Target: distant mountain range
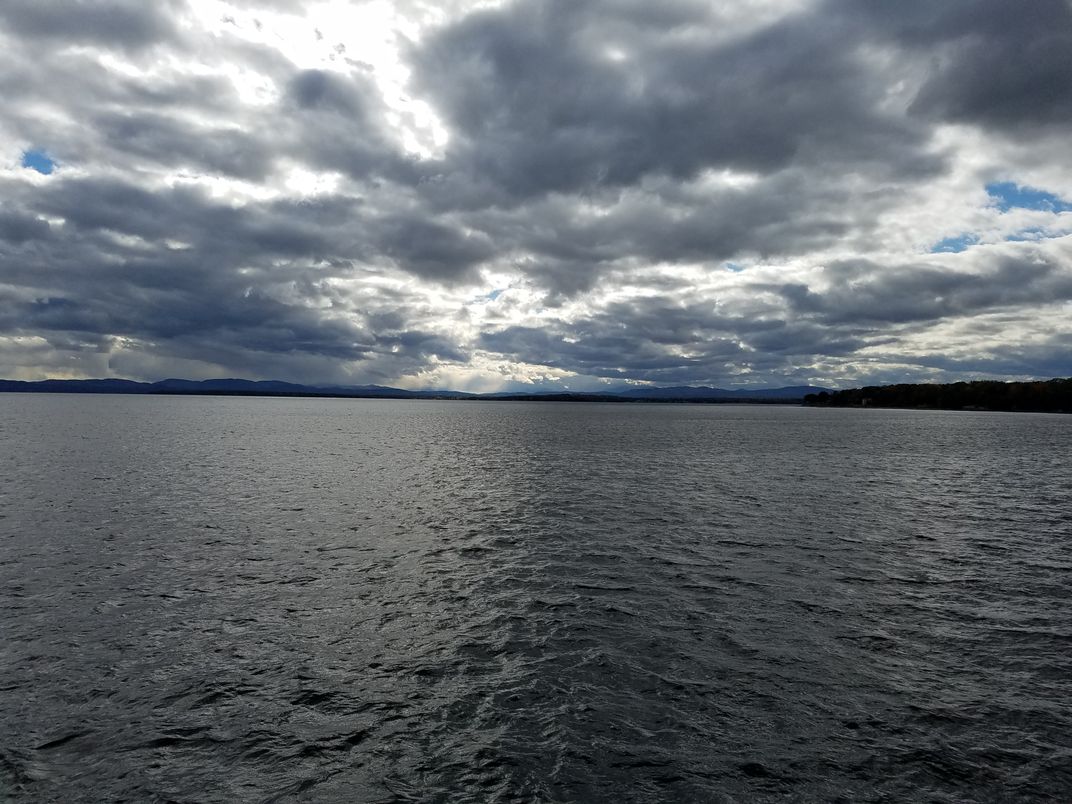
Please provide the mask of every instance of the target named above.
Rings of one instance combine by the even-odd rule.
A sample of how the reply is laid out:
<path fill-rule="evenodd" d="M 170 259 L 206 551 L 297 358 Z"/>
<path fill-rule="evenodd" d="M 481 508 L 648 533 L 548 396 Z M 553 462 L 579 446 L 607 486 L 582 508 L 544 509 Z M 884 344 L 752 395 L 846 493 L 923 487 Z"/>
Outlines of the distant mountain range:
<path fill-rule="evenodd" d="M 472 395 L 451 391 L 413 391 L 374 385 L 358 386 L 313 386 L 272 380 L 262 381 L 229 378 L 198 381 L 172 378 L 150 383 L 121 379 L 49 380 L 31 382 L 0 380 L 0 391 L 62 393 L 157 394 L 280 396 L 378 397 L 393 398 L 464 398 Z"/>
<path fill-rule="evenodd" d="M 751 389 L 725 389 L 709 387 L 680 386 L 655 388 L 645 386 L 616 391 L 616 395 L 639 399 L 680 399 L 684 400 L 695 399 L 782 400 L 801 400 L 809 393 L 820 393 L 823 389 L 811 386 L 791 386 L 775 388 Z"/>
<path fill-rule="evenodd" d="M 374 385 L 353 386 L 307 385 L 278 381 L 256 381 L 229 378 L 204 380 L 167 379 L 151 383 L 120 379 L 55 380 L 33 381 L 0 380 L 0 392 L 208 395 L 277 396 L 417 399 L 557 400 L 579 400 L 628 402 L 645 401 L 659 402 L 682 401 L 784 403 L 801 402 L 807 394 L 817 394 L 830 389 L 808 386 L 749 389 L 727 389 L 687 386 L 665 387 L 619 387 L 603 392 L 576 392 L 556 390 L 528 392 L 503 392 L 491 394 L 474 394 L 450 390 L 410 390 Z"/>

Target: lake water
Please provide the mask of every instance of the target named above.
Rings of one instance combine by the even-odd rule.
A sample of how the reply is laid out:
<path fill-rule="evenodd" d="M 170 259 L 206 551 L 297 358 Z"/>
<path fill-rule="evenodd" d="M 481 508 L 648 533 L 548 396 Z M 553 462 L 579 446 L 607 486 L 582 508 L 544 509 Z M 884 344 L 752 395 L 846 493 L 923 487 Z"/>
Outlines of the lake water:
<path fill-rule="evenodd" d="M 1072 799 L 1072 416 L 720 406 L 23 395 L 0 395 L 0 788 L 8 800 L 42 802 L 673 801 L 1022 801 Z"/>

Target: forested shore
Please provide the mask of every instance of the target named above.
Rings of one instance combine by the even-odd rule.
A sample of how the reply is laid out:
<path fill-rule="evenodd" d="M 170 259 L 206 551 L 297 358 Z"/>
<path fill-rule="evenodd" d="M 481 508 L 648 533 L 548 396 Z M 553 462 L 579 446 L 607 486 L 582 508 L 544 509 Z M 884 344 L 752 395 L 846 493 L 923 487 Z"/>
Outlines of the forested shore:
<path fill-rule="evenodd" d="M 885 386 L 874 386 L 806 395 L 804 405 L 820 407 L 871 407 L 1038 412 L 1072 412 L 1072 378 L 1024 382 L 978 381 L 943 384 L 900 384 Z"/>

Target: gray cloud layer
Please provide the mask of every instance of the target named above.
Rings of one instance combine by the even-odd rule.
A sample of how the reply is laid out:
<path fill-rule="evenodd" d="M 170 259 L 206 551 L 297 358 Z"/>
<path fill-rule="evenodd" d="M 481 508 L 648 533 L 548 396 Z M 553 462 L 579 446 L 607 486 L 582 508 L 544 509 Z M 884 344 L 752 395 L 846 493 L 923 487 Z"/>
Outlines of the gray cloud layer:
<path fill-rule="evenodd" d="M 0 374 L 8 376 L 240 376 L 486 388 L 628 380 L 733 385 L 1072 374 L 1072 214 L 1053 209 L 999 209 L 983 187 L 1001 181 L 1072 199 L 1072 172 L 1065 152 L 1072 122 L 1072 7 L 1066 0 L 920 2 L 756 0 L 746 3 L 520 0 L 493 7 L 399 3 L 399 18 L 334 25 L 331 2 L 231 2 L 225 15 L 194 0 L 145 4 L 116 0 L 47 3 L 14 1 L 0 5 L 0 141 L 9 142 L 0 171 Z M 21 165 L 24 152 L 45 152 L 58 168 L 47 177 Z M 378 52 L 360 34 L 365 23 L 380 25 L 393 48 Z M 958 236 L 979 244 L 953 254 L 931 254 L 934 243 Z"/>

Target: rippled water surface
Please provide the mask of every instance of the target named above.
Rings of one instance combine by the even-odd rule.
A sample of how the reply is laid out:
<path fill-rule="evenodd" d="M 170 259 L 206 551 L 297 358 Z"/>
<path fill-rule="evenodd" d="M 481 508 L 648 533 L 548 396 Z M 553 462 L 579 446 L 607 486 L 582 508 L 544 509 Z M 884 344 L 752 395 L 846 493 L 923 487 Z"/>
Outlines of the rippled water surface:
<path fill-rule="evenodd" d="M 1072 416 L 719 406 L 0 395 L 0 786 L 8 800 L 52 802 L 649 801 L 1072 801 Z"/>

